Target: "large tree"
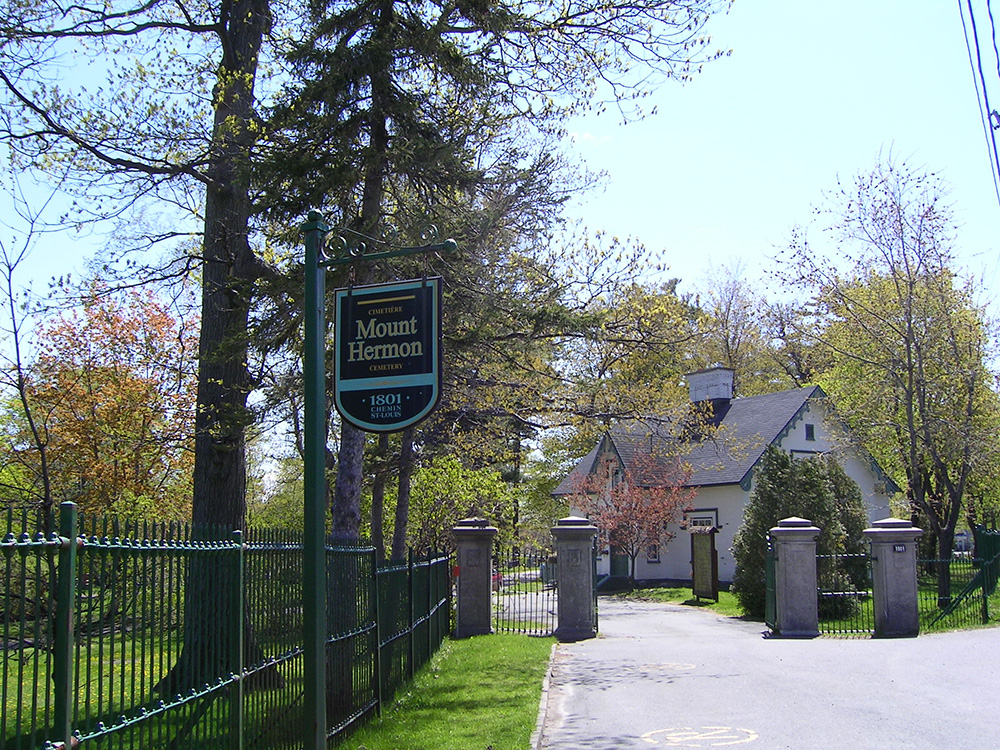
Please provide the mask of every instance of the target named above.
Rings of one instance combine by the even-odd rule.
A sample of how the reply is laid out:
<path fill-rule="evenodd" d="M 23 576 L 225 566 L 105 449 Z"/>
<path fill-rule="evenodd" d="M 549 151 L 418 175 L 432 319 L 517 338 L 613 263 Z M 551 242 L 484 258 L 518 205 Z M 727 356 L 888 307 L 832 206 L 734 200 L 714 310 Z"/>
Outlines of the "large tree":
<path fill-rule="evenodd" d="M 194 364 L 196 325 L 179 321 L 151 291 L 131 291 L 120 300 L 95 290 L 79 311 L 62 312 L 40 326 L 37 336 L 38 355 L 24 365 L 24 399 L 12 409 L 11 423 L 18 427 L 6 458 L 27 468 L 33 479 L 29 487 L 32 497 L 44 498 L 47 485 L 54 501 L 74 500 L 83 510 L 147 518 L 178 519 L 190 516 L 191 439 L 194 417 Z M 29 412 L 44 434 L 46 461 L 42 461 L 29 422 Z"/>
<path fill-rule="evenodd" d="M 770 303 L 764 312 L 764 335 L 770 342 L 766 352 L 791 387 L 801 387 L 815 382 L 827 361 L 825 349 L 817 344 L 816 327 L 818 323 L 806 307 L 796 302 L 785 302 Z"/>
<path fill-rule="evenodd" d="M 995 339 L 983 308 L 975 303 L 974 288 L 957 275 L 953 250 L 954 230 L 941 179 L 904 164 L 883 163 L 840 190 L 835 205 L 833 230 L 840 253 L 827 259 L 802 240 L 792 247 L 794 268 L 814 292 L 812 333 L 830 360 L 819 381 L 837 406 L 838 413 L 880 463 L 904 487 L 913 510 L 927 519 L 940 559 L 950 559 L 954 535 L 973 476 L 996 462 L 995 431 L 998 402 L 989 368 Z M 948 566 L 941 566 L 940 596 L 949 596 Z"/>
<path fill-rule="evenodd" d="M 473 310 L 484 325 L 471 333 L 478 361 L 490 345 L 501 355 L 525 339 L 515 325 L 506 344 L 490 333 L 489 311 L 503 306 L 504 285 L 494 283 L 510 269 L 546 275 L 531 248 L 555 222 L 567 191 L 557 143 L 565 117 L 599 94 L 620 104 L 648 90 L 652 78 L 686 78 L 708 57 L 702 27 L 717 4 L 711 0 L 648 0 L 635 4 L 589 2 L 574 6 L 409 4 L 385 0 L 372 0 L 351 5 L 317 2 L 310 7 L 312 30 L 289 57 L 297 76 L 274 115 L 274 160 L 260 172 L 273 216 L 301 214 L 308 208 L 322 208 L 335 224 L 370 238 L 383 237 L 387 228 L 430 222 L 444 225 L 466 253 L 467 263 L 444 267 L 449 302 Z M 356 539 L 361 527 L 360 499 L 364 472 L 365 437 L 350 425 L 341 425 L 333 508 L 334 536 Z M 525 328 L 557 332 L 568 323 L 563 307 L 544 303 L 526 309 Z M 350 278 L 357 283 L 392 278 L 408 266 L 403 262 L 373 266 L 361 263 Z M 465 385 L 511 383 L 510 369 L 498 373 L 490 363 L 455 379 Z M 526 431 L 524 423 L 512 416 L 505 431 L 512 443 Z M 528 365 L 546 359 L 530 349 L 521 360 Z M 507 415 L 526 410 L 505 405 Z"/>
<path fill-rule="evenodd" d="M 153 261 L 145 261 L 141 279 L 196 270 L 202 284 L 191 514 L 198 530 L 243 528 L 245 513 L 247 400 L 253 384 L 248 372 L 248 321 L 257 283 L 271 272 L 251 248 L 250 160 L 260 131 L 255 91 L 265 35 L 274 27 L 268 0 L 224 0 L 220 4 L 194 5 L 163 0 L 133 3 L 128 0 L 66 6 L 47 0 L 31 4 L 9 0 L 0 13 L 0 138 L 23 168 L 65 175 L 63 184 L 78 197 L 67 219 L 77 225 L 91 219 L 119 219 L 124 237 L 141 228 L 139 247 L 156 248 L 189 231 L 200 236 L 198 246 L 179 256 L 173 244 L 175 264 L 152 272 Z M 192 562 L 186 591 L 184 650 L 159 689 L 171 695 L 233 670 L 232 651 L 216 637 L 236 603 L 228 597 L 227 574 L 198 557 Z M 251 633 L 247 641 L 247 661 L 261 658 Z M 89 64 L 91 81 L 69 73 Z M 152 206 L 162 218 L 158 224 L 142 211 Z"/>
<path fill-rule="evenodd" d="M 750 396 L 773 392 L 805 383 L 809 380 L 795 377 L 801 373 L 789 366 L 797 353 L 784 346 L 774 347 L 773 340 L 781 341 L 782 319 L 788 309 L 779 305 L 769 305 L 762 294 L 747 277 L 746 270 L 740 262 L 730 265 L 712 269 L 701 284 L 697 301 L 704 331 L 693 351 L 697 369 L 720 365 L 734 369 L 734 390 L 737 396 Z"/>
<path fill-rule="evenodd" d="M 529 209 L 534 201 L 521 189 L 526 180 L 546 179 L 550 141 L 527 151 L 517 123 L 527 122 L 551 135 L 557 128 L 540 127 L 588 101 L 600 82 L 614 102 L 647 92 L 653 78 L 689 77 L 710 54 L 702 29 L 715 0 L 652 0 L 560 6 L 408 4 L 384 0 L 351 4 L 273 5 L 266 0 L 226 0 L 208 5 L 164 0 L 68 5 L 5 0 L 0 16 L 0 136 L 25 167 L 68 175 L 81 199 L 70 220 L 124 217 L 123 229 L 150 226 L 143 238 L 150 247 L 191 229 L 201 237 L 198 248 L 179 258 L 178 272 L 196 268 L 202 283 L 192 519 L 234 529 L 245 523 L 247 400 L 257 381 L 251 374 L 250 315 L 263 282 L 275 282 L 273 270 L 253 248 L 252 219 L 259 210 L 281 227 L 298 223 L 307 208 L 321 208 L 337 224 L 377 237 L 388 222 L 405 227 L 429 213 L 445 227 L 470 204 L 476 211 L 460 228 L 472 239 L 493 228 L 512 202 Z M 229 669 L 230 649 L 216 649 L 211 637 L 226 609 L 199 606 L 210 597 L 208 567 L 192 570 L 184 653 L 163 689 L 172 693 Z M 353 539 L 359 534 L 364 437 L 351 428 L 341 430 L 334 506 L 334 534 Z M 264 86 L 291 82 L 284 119 L 261 118 L 258 75 L 280 56 L 265 44 L 305 19 L 303 44 Z M 76 82 L 66 71 L 86 61 L 104 83 Z M 260 140 L 266 131 L 274 160 L 258 170 Z M 485 171 L 495 176 L 474 191 L 465 182 Z M 529 229 L 540 215 L 526 209 L 518 218 Z M 277 296 L 294 302 L 299 291 L 286 285 Z M 475 255 L 485 270 L 480 279 L 489 279 L 488 255 Z M 361 266 L 355 281 L 374 279 Z M 149 217 L 164 215 L 158 228 Z"/>
<path fill-rule="evenodd" d="M 22 168 L 65 175 L 62 185 L 78 197 L 67 220 L 77 224 L 92 219 L 142 219 L 142 207 L 157 206 L 167 218 L 143 236 L 147 247 L 193 230 L 192 219 L 200 221 L 201 246 L 167 273 L 179 273 L 199 261 L 202 298 L 192 512 L 195 522 L 241 527 L 245 509 L 245 457 L 246 398 L 252 386 L 247 374 L 247 321 L 255 284 L 268 271 L 251 249 L 248 159 L 258 135 L 255 86 L 264 36 L 272 24 L 268 0 L 234 0 L 211 6 L 162 1 L 63 6 L 54 2 L 23 3 L 10 0 L 0 12 L 0 139 L 15 153 L 15 163 Z M 95 84 L 71 73 L 83 63 L 104 80 Z"/>
<path fill-rule="evenodd" d="M 591 333 L 567 341 L 561 349 L 558 367 L 564 380 L 560 393 L 564 401 L 553 422 L 565 428 L 550 432 L 547 448 L 576 458 L 590 449 L 601 433 L 620 420 L 665 415 L 689 400 L 681 382 L 683 374 L 698 367 L 689 357 L 703 334 L 702 317 L 692 300 L 677 294 L 677 279 L 661 284 L 640 283 L 636 278 L 612 278 L 602 286 L 601 292 L 588 308 L 595 317 L 596 325 Z"/>

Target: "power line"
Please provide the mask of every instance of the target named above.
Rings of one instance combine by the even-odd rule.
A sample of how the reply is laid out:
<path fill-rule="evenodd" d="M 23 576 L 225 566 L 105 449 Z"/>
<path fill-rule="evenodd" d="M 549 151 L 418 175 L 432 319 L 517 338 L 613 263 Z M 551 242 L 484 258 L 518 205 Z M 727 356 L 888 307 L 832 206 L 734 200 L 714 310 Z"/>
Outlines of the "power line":
<path fill-rule="evenodd" d="M 987 0 L 986 4 L 988 16 L 990 20 L 992 41 L 994 53 L 997 65 L 997 69 L 998 77 L 1000 77 L 1000 51 L 998 51 L 997 40 L 996 26 L 991 6 L 991 0 Z"/>
<path fill-rule="evenodd" d="M 973 37 L 976 49 L 976 62 L 973 61 L 967 26 L 961 0 L 958 3 L 975 87 L 988 148 L 990 154 L 991 170 L 998 202 L 1000 204 L 1000 185 L 998 185 L 998 175 L 1000 175 L 1000 154 L 998 154 L 995 133 L 988 120 L 992 116 L 982 63 L 980 46 L 971 0 L 966 0 L 969 13 L 969 21 L 972 27 Z M 981 82 L 982 88 L 982 95 L 980 99 L 979 88 Z M 978 82 L 976 75 L 978 68 Z M 992 13 L 989 14 L 992 22 Z M 986 112 L 984 113 L 984 103 Z"/>

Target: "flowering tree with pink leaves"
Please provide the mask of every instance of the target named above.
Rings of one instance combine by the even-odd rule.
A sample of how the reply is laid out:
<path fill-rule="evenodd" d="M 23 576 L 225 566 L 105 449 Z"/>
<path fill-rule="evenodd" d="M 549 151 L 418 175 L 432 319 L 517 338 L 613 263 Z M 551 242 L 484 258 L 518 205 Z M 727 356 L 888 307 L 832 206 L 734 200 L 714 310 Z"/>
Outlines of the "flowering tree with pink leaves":
<path fill-rule="evenodd" d="M 570 499 L 573 508 L 585 514 L 598 527 L 600 542 L 629 557 L 629 583 L 634 586 L 636 559 L 652 545 L 665 546 L 675 535 L 667 525 L 681 523 L 696 490 L 687 486 L 691 473 L 691 467 L 675 455 L 658 454 L 652 451 L 637 451 L 626 461 L 607 453 L 598 460 L 593 471 L 582 479 Z"/>

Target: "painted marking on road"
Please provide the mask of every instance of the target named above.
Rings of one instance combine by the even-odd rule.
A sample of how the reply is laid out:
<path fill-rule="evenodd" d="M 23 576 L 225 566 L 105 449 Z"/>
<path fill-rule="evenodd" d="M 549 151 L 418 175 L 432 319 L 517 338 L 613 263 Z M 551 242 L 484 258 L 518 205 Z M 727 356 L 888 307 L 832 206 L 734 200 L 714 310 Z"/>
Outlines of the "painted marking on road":
<path fill-rule="evenodd" d="M 757 739 L 759 734 L 751 730 L 738 728 L 715 726 L 704 726 L 702 727 L 677 727 L 653 731 L 642 735 L 641 739 L 651 744 L 667 747 L 683 747 L 706 748 L 749 743 Z"/>

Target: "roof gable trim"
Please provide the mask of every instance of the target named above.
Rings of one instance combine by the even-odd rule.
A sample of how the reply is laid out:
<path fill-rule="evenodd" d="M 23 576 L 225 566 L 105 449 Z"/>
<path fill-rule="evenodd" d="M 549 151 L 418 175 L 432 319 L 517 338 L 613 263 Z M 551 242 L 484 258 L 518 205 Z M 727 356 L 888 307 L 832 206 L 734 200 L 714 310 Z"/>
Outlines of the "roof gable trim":
<path fill-rule="evenodd" d="M 787 437 L 799 422 L 803 420 L 807 409 L 812 400 L 826 398 L 825 392 L 818 386 L 813 386 L 800 405 L 785 425 L 772 440 L 769 444 L 780 448 L 783 440 Z M 745 491 L 750 492 L 753 474 L 764 453 L 763 448 L 760 454 L 740 480 L 739 485 Z"/>

